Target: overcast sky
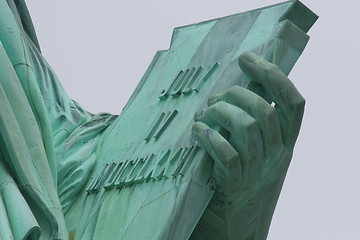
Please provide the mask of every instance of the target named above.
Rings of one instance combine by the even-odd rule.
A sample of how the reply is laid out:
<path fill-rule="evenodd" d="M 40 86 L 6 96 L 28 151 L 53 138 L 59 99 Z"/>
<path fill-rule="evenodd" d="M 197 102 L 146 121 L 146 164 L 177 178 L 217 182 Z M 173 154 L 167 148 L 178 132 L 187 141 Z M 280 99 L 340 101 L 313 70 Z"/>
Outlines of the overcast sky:
<path fill-rule="evenodd" d="M 352 0 L 346 1 L 305 0 L 301 1 L 321 17 L 308 34 L 312 37 L 308 45 L 289 76 L 306 99 L 307 103 L 302 129 L 295 150 L 293 159 L 273 218 L 268 240 L 358 240 L 360 225 L 360 167 L 359 148 L 360 138 L 358 93 L 359 89 L 360 18 L 358 1 Z M 106 0 L 100 1 L 90 0 L 28 1 L 28 6 L 33 19 L 43 53 L 54 69 L 70 96 L 91 112 L 107 111 L 119 113 L 145 71 L 156 51 L 160 49 L 168 49 L 173 27 L 179 26 L 250 10 L 280 2 L 267 0 L 217 0 L 172 0 L 132 1 Z"/>

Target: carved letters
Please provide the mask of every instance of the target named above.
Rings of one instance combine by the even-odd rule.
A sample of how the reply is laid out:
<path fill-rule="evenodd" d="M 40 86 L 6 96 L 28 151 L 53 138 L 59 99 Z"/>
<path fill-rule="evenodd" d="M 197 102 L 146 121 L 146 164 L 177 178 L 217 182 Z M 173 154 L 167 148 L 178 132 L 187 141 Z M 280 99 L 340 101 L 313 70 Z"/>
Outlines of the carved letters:
<path fill-rule="evenodd" d="M 109 163 L 104 166 L 99 176 L 94 179 L 88 187 L 86 191 L 90 194 L 99 192 L 102 188 L 108 190 L 145 182 L 172 178 L 173 180 L 179 176 L 184 176 L 189 168 L 193 155 L 197 153 L 198 146 L 191 146 L 173 150 L 164 151 L 158 155 L 152 154 L 148 156 L 116 163 Z M 198 92 L 211 77 L 220 64 L 216 63 L 206 71 L 203 66 L 196 67 L 180 71 L 167 89 L 162 91 L 159 97 L 162 101 L 170 96 L 174 98 L 184 95 L 188 95 L 195 91 Z M 162 112 L 156 117 L 147 134 L 144 139 L 147 143 L 153 138 L 157 141 L 178 113 L 177 109 L 166 112 Z"/>
<path fill-rule="evenodd" d="M 174 118 L 178 112 L 176 109 L 172 111 L 169 111 L 166 115 L 164 112 L 160 113 L 153 123 L 148 133 L 145 138 L 146 143 L 147 142 L 153 137 L 154 137 L 156 141 L 159 138 L 166 128 Z"/>
<path fill-rule="evenodd" d="M 185 71 L 181 70 L 175 78 L 170 84 L 168 88 L 163 90 L 158 97 L 162 100 L 168 98 L 170 95 L 175 98 L 180 96 L 182 94 L 187 95 L 193 92 L 194 89 L 198 93 L 202 87 L 207 80 L 212 76 L 218 67 L 220 63 L 215 63 L 206 73 L 203 66 L 199 66 L 198 68 L 193 67 L 192 69 L 186 69 Z"/>
<path fill-rule="evenodd" d="M 167 150 L 158 155 L 153 154 L 142 158 L 137 158 L 134 160 L 127 160 L 123 162 L 106 164 L 103 168 L 99 176 L 93 180 L 87 189 L 88 194 L 97 193 L 104 187 L 106 191 L 115 188 L 120 188 L 127 185 L 134 185 L 132 184 L 171 178 L 175 179 L 179 176 L 184 176 L 191 162 L 191 160 L 197 152 L 198 146 L 191 146 L 189 147 L 182 148 L 175 150 Z"/>

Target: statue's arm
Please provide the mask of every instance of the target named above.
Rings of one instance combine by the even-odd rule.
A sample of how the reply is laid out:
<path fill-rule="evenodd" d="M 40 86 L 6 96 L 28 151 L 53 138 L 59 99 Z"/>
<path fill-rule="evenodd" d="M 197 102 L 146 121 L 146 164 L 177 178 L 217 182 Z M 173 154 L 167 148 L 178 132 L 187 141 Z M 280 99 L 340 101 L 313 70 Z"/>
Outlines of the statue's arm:
<path fill-rule="evenodd" d="M 210 99 L 209 106 L 206 110 L 196 114 L 193 129 L 193 134 L 201 146 L 208 151 L 214 160 L 214 175 L 216 182 L 216 191 L 193 234 L 191 239 L 238 239 L 262 240 L 266 238 L 271 220 L 283 183 L 292 155 L 294 145 L 298 135 L 302 119 L 305 101 L 290 80 L 282 73 L 278 67 L 262 59 L 251 53 L 244 53 L 239 60 L 240 67 L 256 86 L 257 94 L 247 89 L 236 86 Z M 216 132 L 213 127 L 221 127 L 227 131 Z M 270 105 L 274 102 L 275 106 Z"/>

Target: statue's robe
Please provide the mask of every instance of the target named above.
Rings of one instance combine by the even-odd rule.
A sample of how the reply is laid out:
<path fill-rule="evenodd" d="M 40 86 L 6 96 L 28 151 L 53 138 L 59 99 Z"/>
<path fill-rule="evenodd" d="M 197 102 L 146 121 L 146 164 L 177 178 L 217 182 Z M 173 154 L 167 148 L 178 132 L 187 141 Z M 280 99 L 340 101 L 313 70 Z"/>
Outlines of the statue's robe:
<path fill-rule="evenodd" d="M 41 232 L 41 239 L 68 239 L 64 217 L 64 213 L 69 209 L 80 190 L 83 188 L 96 161 L 96 143 L 101 134 L 117 117 L 109 114 L 99 114 L 95 115 L 87 112 L 67 95 L 51 68 L 42 56 L 37 38 L 29 15 L 24 0 L 0 0 L 0 239 L 24 239 L 29 236 L 33 239 L 38 239 Z"/>

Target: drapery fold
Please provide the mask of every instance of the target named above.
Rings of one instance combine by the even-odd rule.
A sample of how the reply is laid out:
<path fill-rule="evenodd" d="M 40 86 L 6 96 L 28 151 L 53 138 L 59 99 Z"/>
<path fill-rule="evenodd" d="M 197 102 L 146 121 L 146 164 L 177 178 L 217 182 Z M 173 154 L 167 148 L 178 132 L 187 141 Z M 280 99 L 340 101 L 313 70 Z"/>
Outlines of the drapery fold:
<path fill-rule="evenodd" d="M 20 0 L 0 0 L 0 221 L 0 237 L 4 239 L 23 239 L 30 235 L 32 239 L 68 239 L 64 215 L 69 209 L 86 182 L 90 173 L 96 163 L 98 139 L 102 133 L 117 117 L 110 114 L 102 113 L 96 115 L 89 113 L 69 97 L 59 82 L 55 73 L 41 54 L 34 29 L 24 1 Z"/>
<path fill-rule="evenodd" d="M 0 239 L 27 239 L 29 236 L 29 239 L 38 239 L 40 236 L 40 227 L 36 219 L 26 201 L 17 186 L 15 182 L 10 175 L 4 164 L 0 161 L 0 227 Z M 0 155 L 0 159 L 3 157 Z"/>

